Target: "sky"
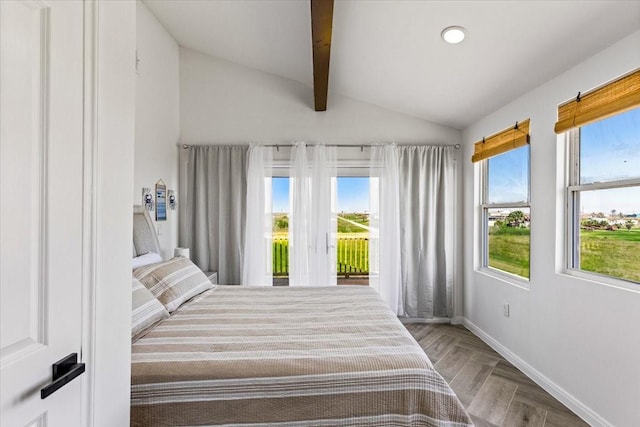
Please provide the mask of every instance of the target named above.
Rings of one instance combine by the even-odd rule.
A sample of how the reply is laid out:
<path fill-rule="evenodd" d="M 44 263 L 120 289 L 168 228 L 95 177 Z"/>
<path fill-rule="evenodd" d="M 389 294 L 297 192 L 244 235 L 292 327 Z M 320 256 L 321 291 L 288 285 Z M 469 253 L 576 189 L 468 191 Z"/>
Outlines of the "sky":
<path fill-rule="evenodd" d="M 585 126 L 581 127 L 581 184 L 640 177 L 640 108 Z M 527 152 L 530 148 L 526 146 L 489 159 L 489 203 L 517 202 L 526 200 L 528 180 Z M 582 192 L 580 209 L 582 213 L 601 212 L 608 214 L 613 210 L 627 214 L 635 213 L 640 215 L 640 187 Z M 556 173 L 551 168 L 548 173 Z"/>
<path fill-rule="evenodd" d="M 337 207 L 337 212 L 362 212 L 369 211 L 369 177 L 338 177 L 337 182 L 337 196 L 338 200 Z M 273 212 L 286 212 L 289 208 L 289 178 L 273 178 L 272 187 L 273 198 L 272 200 Z"/>
<path fill-rule="evenodd" d="M 274 177 L 272 180 L 272 206 L 273 212 L 287 212 L 289 209 L 289 178 L 278 178 Z"/>
<path fill-rule="evenodd" d="M 369 212 L 369 177 L 338 177 L 337 184 L 337 212 Z"/>
<path fill-rule="evenodd" d="M 628 112 L 585 126 L 581 128 L 581 175 L 580 180 L 582 184 L 640 177 L 640 107 Z M 581 212 L 586 213 L 597 212 L 610 213 L 614 209 L 618 212 L 640 214 L 640 187 L 632 187 L 623 189 L 603 190 L 583 193 L 581 203 Z"/>
<path fill-rule="evenodd" d="M 489 159 L 488 174 L 489 188 L 488 203 L 503 203 L 528 202 L 529 161 L 528 160 L 529 146 L 524 146 Z"/>

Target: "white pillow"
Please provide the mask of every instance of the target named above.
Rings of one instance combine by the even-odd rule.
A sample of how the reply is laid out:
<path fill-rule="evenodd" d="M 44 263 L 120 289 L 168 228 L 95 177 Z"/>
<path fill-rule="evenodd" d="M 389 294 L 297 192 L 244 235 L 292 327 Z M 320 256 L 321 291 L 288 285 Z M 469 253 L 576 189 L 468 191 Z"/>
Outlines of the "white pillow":
<path fill-rule="evenodd" d="M 159 263 L 163 261 L 162 257 L 158 254 L 153 252 L 149 252 L 149 253 L 136 257 L 132 259 L 132 269 L 134 269 L 151 264 Z"/>
<path fill-rule="evenodd" d="M 145 334 L 157 324 L 164 319 L 168 318 L 169 314 L 165 308 L 150 292 L 143 284 L 134 277 L 132 280 L 132 325 L 131 334 L 133 342 Z"/>
<path fill-rule="evenodd" d="M 200 269 L 188 259 L 184 257 L 175 257 L 170 260 L 139 268 L 133 271 L 133 276 L 142 282 L 145 287 L 161 302 L 170 313 L 176 310 L 181 304 L 194 296 L 199 294 L 215 286 Z"/>

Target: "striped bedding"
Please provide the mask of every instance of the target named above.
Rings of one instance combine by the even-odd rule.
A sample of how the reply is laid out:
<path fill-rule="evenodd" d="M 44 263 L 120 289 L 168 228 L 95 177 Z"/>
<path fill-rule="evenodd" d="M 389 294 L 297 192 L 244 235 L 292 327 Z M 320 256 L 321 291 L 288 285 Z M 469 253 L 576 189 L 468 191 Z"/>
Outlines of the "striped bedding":
<path fill-rule="evenodd" d="M 132 346 L 132 393 L 131 426 L 223 425 L 268 426 L 472 426 L 471 421 L 454 393 L 434 369 L 423 351 L 372 288 L 357 286 L 315 288 L 218 286 L 187 303 Z"/>

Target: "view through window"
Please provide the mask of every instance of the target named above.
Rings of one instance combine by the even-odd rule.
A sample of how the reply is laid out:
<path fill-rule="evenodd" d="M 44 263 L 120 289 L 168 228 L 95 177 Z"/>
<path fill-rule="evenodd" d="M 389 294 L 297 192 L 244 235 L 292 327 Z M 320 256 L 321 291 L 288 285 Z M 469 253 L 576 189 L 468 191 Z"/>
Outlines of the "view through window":
<path fill-rule="evenodd" d="M 570 231 L 570 267 L 635 282 L 640 282 L 640 107 L 574 130 L 571 143 L 569 201 L 573 213 Z"/>
<path fill-rule="evenodd" d="M 369 258 L 369 177 L 337 177 L 337 245 L 336 249 L 338 284 L 368 284 Z M 289 177 L 274 177 L 272 183 L 273 239 L 273 271 L 275 284 L 285 284 L 289 272 L 288 257 L 288 233 L 290 201 L 289 196 Z"/>
<path fill-rule="evenodd" d="M 529 146 L 524 146 L 485 160 L 483 179 L 484 187 L 483 206 L 485 226 L 483 258 L 483 266 L 496 269 L 528 279 L 530 275 L 530 229 L 531 217 L 529 203 Z"/>
<path fill-rule="evenodd" d="M 350 278 L 349 283 L 368 284 L 369 262 L 369 192 L 370 188 L 369 177 L 338 177 L 337 182 L 337 271 L 339 277 Z M 348 282 L 344 279 L 340 282 Z"/>

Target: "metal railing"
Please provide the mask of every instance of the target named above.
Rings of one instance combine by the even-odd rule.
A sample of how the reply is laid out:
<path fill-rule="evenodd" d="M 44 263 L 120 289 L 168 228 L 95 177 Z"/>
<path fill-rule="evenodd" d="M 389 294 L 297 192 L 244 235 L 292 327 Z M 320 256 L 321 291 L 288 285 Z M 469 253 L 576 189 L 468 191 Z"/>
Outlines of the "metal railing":
<path fill-rule="evenodd" d="M 288 262 L 288 237 L 273 237 L 273 273 L 274 277 L 279 276 L 288 276 L 289 269 Z"/>
<path fill-rule="evenodd" d="M 343 276 L 348 277 L 352 274 L 359 275 L 368 275 L 369 271 L 369 241 L 368 237 L 341 237 L 339 236 L 337 240 L 337 272 L 338 276 Z"/>
<path fill-rule="evenodd" d="M 342 237 L 338 234 L 337 243 L 337 251 L 336 255 L 337 261 L 337 275 L 340 277 L 348 277 L 351 275 L 368 275 L 369 271 L 369 237 Z M 273 237 L 273 273 L 274 277 L 287 277 L 289 272 L 288 256 L 289 254 L 288 237 Z"/>

